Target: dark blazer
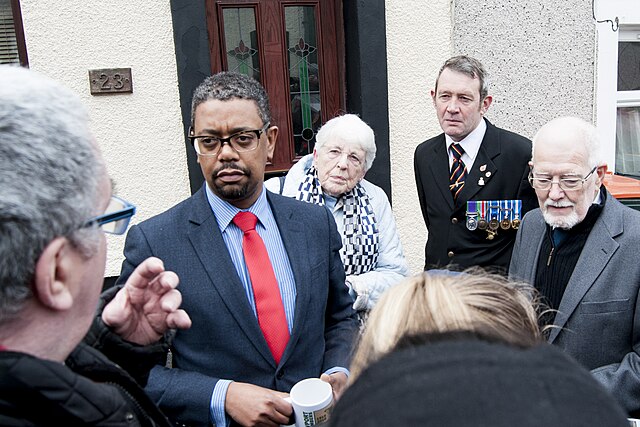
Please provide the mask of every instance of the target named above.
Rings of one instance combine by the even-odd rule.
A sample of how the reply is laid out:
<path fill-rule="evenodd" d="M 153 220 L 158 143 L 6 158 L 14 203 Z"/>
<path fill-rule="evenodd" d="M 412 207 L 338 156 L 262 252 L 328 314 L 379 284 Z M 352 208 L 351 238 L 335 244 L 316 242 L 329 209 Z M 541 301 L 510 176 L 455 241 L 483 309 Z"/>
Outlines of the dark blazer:
<path fill-rule="evenodd" d="M 193 324 L 189 330 L 177 332 L 172 348 L 173 369 L 158 366 L 152 370 L 147 387 L 148 392 L 171 419 L 191 425 L 210 425 L 210 402 L 213 389 L 218 379 L 229 379 L 287 392 L 299 380 L 310 377 L 317 377 L 326 370 L 335 366 L 348 367 L 357 323 L 351 306 L 353 302 L 345 285 L 344 269 L 339 256 L 341 242 L 333 217 L 326 208 L 267 192 L 267 197 L 279 228 L 294 274 L 297 292 L 292 334 L 279 365 L 276 366 L 227 249 L 203 187 L 191 197 L 167 211 L 130 229 L 125 244 L 125 257 L 119 282 L 124 282 L 136 266 L 149 256 L 155 256 L 163 260 L 166 269 L 174 271 L 179 276 L 184 308 L 192 318 Z"/>
<path fill-rule="evenodd" d="M 449 163 L 444 133 L 422 143 L 415 150 L 414 165 L 418 196 L 428 233 L 425 251 L 425 269 L 453 264 L 461 268 L 473 266 L 508 268 L 516 230 L 500 230 L 493 240 L 488 240 L 486 230 L 469 231 L 466 227 L 466 202 L 470 200 L 499 200 L 522 199 L 522 214 L 537 206 L 535 193 L 528 182 L 528 162 L 531 158 L 531 144 L 529 140 L 517 134 L 495 127 L 487 120 L 487 129 L 474 163 L 466 178 L 465 184 L 455 203 L 449 188 Z M 479 185 L 481 176 L 485 185 Z"/>
<path fill-rule="evenodd" d="M 596 378 L 613 394 L 629 413 L 640 412 L 640 303 L 638 299 L 640 287 L 640 213 L 621 204 L 607 192 L 606 203 L 587 239 L 561 301 L 548 341 L 559 346 L 589 369 Z M 511 278 L 534 284 L 539 253 L 546 231 L 546 225 L 539 208 L 526 215 L 517 236 L 509 273 Z"/>

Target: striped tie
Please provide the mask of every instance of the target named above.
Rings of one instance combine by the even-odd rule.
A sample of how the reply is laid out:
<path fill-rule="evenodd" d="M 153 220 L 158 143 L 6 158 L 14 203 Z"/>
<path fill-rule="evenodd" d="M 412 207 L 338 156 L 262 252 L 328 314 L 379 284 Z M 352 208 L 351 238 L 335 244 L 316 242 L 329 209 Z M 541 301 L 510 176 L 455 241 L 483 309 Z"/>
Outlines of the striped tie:
<path fill-rule="evenodd" d="M 458 144 L 452 144 L 450 148 L 451 148 L 451 153 L 454 159 L 452 164 L 450 178 L 450 189 L 452 194 L 455 202 L 457 198 L 464 185 L 464 183 L 467 173 L 466 168 L 461 158 L 464 151 L 462 147 Z"/>

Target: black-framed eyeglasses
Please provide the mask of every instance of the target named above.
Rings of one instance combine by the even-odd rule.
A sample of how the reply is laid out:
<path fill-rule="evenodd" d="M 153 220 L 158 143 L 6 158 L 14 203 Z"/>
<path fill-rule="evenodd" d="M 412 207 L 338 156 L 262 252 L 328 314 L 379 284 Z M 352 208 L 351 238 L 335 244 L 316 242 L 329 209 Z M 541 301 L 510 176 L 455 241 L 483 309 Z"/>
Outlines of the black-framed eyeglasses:
<path fill-rule="evenodd" d="M 112 196 L 109 204 L 104 214 L 97 216 L 86 221 L 83 227 L 91 227 L 97 225 L 106 233 L 120 235 L 126 231 L 129 225 L 131 217 L 136 213 L 136 207 L 130 203 L 116 196 Z"/>
<path fill-rule="evenodd" d="M 584 184 L 597 169 L 596 165 L 589 173 L 582 178 L 578 177 L 568 177 L 560 178 L 556 181 L 546 177 L 536 177 L 533 172 L 533 170 L 530 171 L 528 179 L 532 187 L 539 190 L 550 190 L 553 184 L 556 183 L 564 191 L 568 191 L 581 189 Z"/>
<path fill-rule="evenodd" d="M 224 143 L 228 143 L 236 152 L 246 152 L 255 150 L 259 146 L 260 137 L 270 125 L 268 121 L 261 129 L 253 130 L 245 130 L 234 134 L 226 138 L 221 138 L 209 135 L 203 136 L 189 136 L 197 154 L 201 156 L 208 157 L 216 156 L 220 151 Z M 193 129 L 190 129 L 189 133 L 193 133 Z"/>

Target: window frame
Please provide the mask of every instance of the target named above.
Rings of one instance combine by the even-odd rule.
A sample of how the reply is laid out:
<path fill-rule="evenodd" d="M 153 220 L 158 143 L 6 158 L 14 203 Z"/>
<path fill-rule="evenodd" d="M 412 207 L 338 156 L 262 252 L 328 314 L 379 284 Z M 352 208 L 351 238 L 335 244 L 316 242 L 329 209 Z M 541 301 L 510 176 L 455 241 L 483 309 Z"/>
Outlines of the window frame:
<path fill-rule="evenodd" d="M 20 0 L 10 0 L 9 3 L 11 10 L 13 22 L 14 31 L 16 42 L 17 47 L 19 64 L 24 67 L 29 67 L 28 58 L 24 33 L 23 23 L 21 9 L 20 4 Z"/>
<path fill-rule="evenodd" d="M 617 107 L 633 107 L 640 106 L 640 90 L 626 91 L 620 91 L 616 89 L 616 95 Z M 621 25 L 619 31 L 618 43 L 622 41 L 632 41 L 640 44 L 640 24 L 635 25 Z M 630 34 L 637 34 L 638 38 L 634 39 L 630 38 Z M 616 79 L 618 73 L 616 68 Z"/>
<path fill-rule="evenodd" d="M 596 23 L 597 41 L 596 90 L 596 123 L 601 141 L 604 157 L 611 171 L 615 171 L 617 107 L 640 106 L 640 91 L 617 91 L 618 71 L 618 47 L 621 31 L 640 27 L 640 9 L 632 6 L 631 1 L 617 0 L 597 1 L 596 16 L 600 20 L 613 20 L 618 16 L 619 26 L 617 31 L 612 31 L 612 24 L 608 22 Z"/>

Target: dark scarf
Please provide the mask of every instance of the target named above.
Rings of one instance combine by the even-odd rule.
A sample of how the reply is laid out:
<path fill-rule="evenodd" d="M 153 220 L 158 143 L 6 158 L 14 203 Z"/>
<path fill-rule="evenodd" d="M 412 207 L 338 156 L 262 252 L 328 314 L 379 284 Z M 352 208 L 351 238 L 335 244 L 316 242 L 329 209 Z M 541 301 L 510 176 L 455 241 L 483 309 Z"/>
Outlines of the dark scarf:
<path fill-rule="evenodd" d="M 546 231 L 539 254 L 535 280 L 535 287 L 540 293 L 543 298 L 543 302 L 550 308 L 554 310 L 558 309 L 565 291 L 587 239 L 606 202 L 607 191 L 601 186 L 601 204 L 592 204 L 583 220 L 571 229 L 565 230 L 551 227 L 547 224 Z M 541 319 L 541 323 L 546 324 L 552 322 L 555 317 L 555 311 Z"/>

